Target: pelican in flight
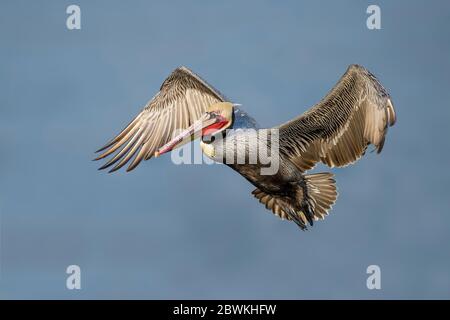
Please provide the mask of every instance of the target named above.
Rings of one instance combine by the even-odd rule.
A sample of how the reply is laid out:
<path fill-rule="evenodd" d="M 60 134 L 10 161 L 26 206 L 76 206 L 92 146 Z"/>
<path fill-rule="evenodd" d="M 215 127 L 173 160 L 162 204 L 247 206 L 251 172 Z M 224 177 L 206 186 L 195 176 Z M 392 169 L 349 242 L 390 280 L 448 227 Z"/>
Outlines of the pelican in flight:
<path fill-rule="evenodd" d="M 264 141 L 270 146 L 269 138 L 259 139 L 247 139 L 250 131 L 258 133 L 264 130 L 238 105 L 232 103 L 223 95 L 199 76 L 185 67 L 176 68 L 162 84 L 159 91 L 136 117 L 115 137 L 97 152 L 102 152 L 95 160 L 111 157 L 100 169 L 111 168 L 112 173 L 130 162 L 127 171 L 133 170 L 141 161 L 166 153 L 196 138 L 201 137 L 200 145 L 204 154 L 215 161 L 224 163 L 239 173 L 257 188 L 251 193 L 268 209 L 282 219 L 293 220 L 303 231 L 315 221 L 324 219 L 337 197 L 335 181 L 332 173 L 305 174 L 320 161 L 330 167 L 342 167 L 353 163 L 363 156 L 371 143 L 378 154 L 382 151 L 388 127 L 394 125 L 396 118 L 394 107 L 387 91 L 370 71 L 359 65 L 350 65 L 344 75 L 322 100 L 300 116 L 274 128 L 277 133 L 277 155 L 279 162 L 278 170 L 271 174 L 262 174 L 260 169 L 266 165 L 259 161 L 249 163 L 224 160 L 224 146 L 231 146 L 249 156 L 254 143 Z M 180 134 L 173 134 L 177 130 L 181 130 Z M 232 140 L 232 144 L 223 143 Z"/>

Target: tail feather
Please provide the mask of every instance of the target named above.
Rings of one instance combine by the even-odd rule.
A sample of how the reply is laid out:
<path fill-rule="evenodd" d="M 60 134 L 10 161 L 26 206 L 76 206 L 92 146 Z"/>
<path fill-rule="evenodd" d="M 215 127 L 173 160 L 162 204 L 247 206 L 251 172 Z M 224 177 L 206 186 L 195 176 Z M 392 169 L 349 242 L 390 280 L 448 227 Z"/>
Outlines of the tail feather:
<path fill-rule="evenodd" d="M 323 220 L 335 202 L 337 197 L 337 191 L 333 174 L 329 173 L 319 173 L 304 176 L 304 180 L 300 182 L 296 194 L 291 197 L 269 194 L 259 189 L 255 189 L 252 193 L 257 199 L 276 215 L 283 219 L 292 220 L 303 230 L 307 229 L 308 222 L 312 226 L 314 221 Z"/>
<path fill-rule="evenodd" d="M 314 220 L 323 220 L 328 213 L 332 206 L 335 202 L 337 197 L 337 191 L 333 174 L 329 173 L 319 173 L 317 174 L 305 175 L 304 180 L 305 178 L 307 189 L 307 198 L 309 199 L 312 206 L 312 210 L 314 213 Z"/>

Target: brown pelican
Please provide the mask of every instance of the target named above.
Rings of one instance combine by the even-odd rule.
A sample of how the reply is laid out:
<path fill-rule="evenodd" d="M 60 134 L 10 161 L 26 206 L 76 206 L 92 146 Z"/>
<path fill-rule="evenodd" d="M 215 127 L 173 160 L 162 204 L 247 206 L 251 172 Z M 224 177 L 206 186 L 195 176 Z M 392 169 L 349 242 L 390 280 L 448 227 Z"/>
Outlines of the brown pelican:
<path fill-rule="evenodd" d="M 302 229 L 306 229 L 308 223 L 312 226 L 314 221 L 324 219 L 337 197 L 335 181 L 331 173 L 305 174 L 320 161 L 331 167 L 342 167 L 353 163 L 363 156 L 371 143 L 379 154 L 383 147 L 388 127 L 394 125 L 396 117 L 390 96 L 374 75 L 362 66 L 352 64 L 330 92 L 317 104 L 300 116 L 274 128 L 277 134 L 279 169 L 273 174 L 261 174 L 262 163 L 258 160 L 254 163 L 224 162 L 224 141 L 233 139 L 233 147 L 244 151 L 248 156 L 255 139 L 240 139 L 248 135 L 244 129 L 252 129 L 258 133 L 262 130 L 256 123 L 239 105 L 233 104 L 204 80 L 186 67 L 177 68 L 163 83 L 159 91 L 136 117 L 114 138 L 97 152 L 105 151 L 94 160 L 105 158 L 119 150 L 100 170 L 113 166 L 110 172 L 116 171 L 132 160 L 126 171 L 134 169 L 140 162 L 170 151 L 201 135 L 201 150 L 210 158 L 226 164 L 238 172 L 257 188 L 252 193 L 257 199 L 276 215 L 283 219 L 292 220 Z M 173 135 L 175 129 L 182 129 L 181 133 Z M 269 138 L 264 138 L 265 144 L 270 145 Z M 230 134 L 231 129 L 238 130 Z M 218 156 L 219 149 L 223 152 Z"/>

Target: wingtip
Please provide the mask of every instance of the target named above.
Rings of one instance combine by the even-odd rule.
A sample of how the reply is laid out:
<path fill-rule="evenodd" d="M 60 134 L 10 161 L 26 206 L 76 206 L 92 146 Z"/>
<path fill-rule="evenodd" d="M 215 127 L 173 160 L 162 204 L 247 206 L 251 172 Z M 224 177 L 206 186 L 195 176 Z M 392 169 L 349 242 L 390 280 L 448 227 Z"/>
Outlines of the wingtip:
<path fill-rule="evenodd" d="M 126 172 L 130 172 L 134 170 L 137 166 L 137 164 L 132 166 L 130 165 L 128 168 L 127 166 Z"/>
<path fill-rule="evenodd" d="M 103 170 L 109 167 L 108 163 L 105 164 L 97 169 L 100 171 Z"/>
<path fill-rule="evenodd" d="M 105 152 L 97 156 L 96 158 L 92 159 L 92 161 L 97 161 L 102 159 L 108 156 L 110 153 L 109 151 L 105 151 Z M 97 153 L 98 153 L 105 150 L 107 148 L 102 148 L 100 149 L 94 152 Z"/>
<path fill-rule="evenodd" d="M 118 170 L 119 169 L 121 168 L 115 167 L 111 169 L 107 172 L 110 173 L 112 173 Z"/>
<path fill-rule="evenodd" d="M 97 161 L 103 158 L 100 156 L 97 157 L 93 159 L 90 160 L 92 161 Z"/>
<path fill-rule="evenodd" d="M 388 104 L 389 122 L 389 126 L 393 126 L 397 122 L 397 118 L 395 110 L 391 99 L 388 99 Z"/>
<path fill-rule="evenodd" d="M 109 147 L 110 145 L 111 147 L 111 142 L 108 143 L 95 151 L 94 153 L 98 153 L 103 151 Z"/>

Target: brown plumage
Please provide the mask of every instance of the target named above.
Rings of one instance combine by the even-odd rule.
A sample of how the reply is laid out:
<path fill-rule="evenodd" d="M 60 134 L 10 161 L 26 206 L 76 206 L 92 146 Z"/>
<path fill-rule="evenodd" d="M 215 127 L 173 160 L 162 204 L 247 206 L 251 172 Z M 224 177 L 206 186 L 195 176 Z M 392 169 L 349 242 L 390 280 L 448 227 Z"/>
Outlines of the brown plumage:
<path fill-rule="evenodd" d="M 276 215 L 283 219 L 293 220 L 300 228 L 305 229 L 308 223 L 312 225 L 315 220 L 324 219 L 337 197 L 335 182 L 332 173 L 304 174 L 320 161 L 331 167 L 342 167 L 357 161 L 365 152 L 369 144 L 373 144 L 378 154 L 383 148 L 388 127 L 394 125 L 396 118 L 395 111 L 388 93 L 373 74 L 361 66 L 351 65 L 346 72 L 328 94 L 317 104 L 300 116 L 278 127 L 280 168 L 274 175 L 260 175 L 261 163 L 251 164 L 226 163 L 258 188 L 252 192 L 257 199 Z M 175 70 L 163 83 L 160 90 L 135 119 L 113 139 L 98 151 L 104 151 L 96 160 L 104 158 L 118 151 L 101 169 L 116 165 L 109 171 L 115 171 L 131 161 L 127 171 L 134 169 L 141 161 L 169 151 L 184 143 L 186 137 L 194 137 L 199 131 L 195 124 L 201 123 L 200 131 L 203 135 L 201 145 L 204 153 L 215 160 L 225 163 L 224 159 L 217 156 L 219 149 L 225 146 L 218 143 L 227 139 L 233 142 L 236 149 L 245 148 L 246 156 L 252 147 L 249 139 L 245 139 L 246 131 L 237 134 L 229 134 L 228 129 L 258 129 L 255 121 L 237 106 L 228 102 L 222 94 L 187 68 L 182 67 Z M 172 138 L 175 129 L 185 129 L 182 133 Z M 217 137 L 213 142 L 206 138 L 210 136 Z"/>
<path fill-rule="evenodd" d="M 351 65 L 333 89 L 316 105 L 302 115 L 280 126 L 280 142 L 281 152 L 289 156 L 301 171 L 310 170 L 319 160 L 331 167 L 341 167 L 353 163 L 361 157 L 369 144 L 373 144 L 379 154 L 383 147 L 388 126 L 394 125 L 396 120 L 395 111 L 389 96 L 385 89 L 371 73 L 361 66 Z"/>
<path fill-rule="evenodd" d="M 143 159 L 148 160 L 153 156 L 156 150 L 172 139 L 172 133 L 177 129 L 185 129 L 194 123 L 207 109 L 209 105 L 226 100 L 219 91 L 213 88 L 202 79 L 187 68 L 179 67 L 162 84 L 160 90 L 147 104 L 144 108 L 120 133 L 97 152 L 105 151 L 94 160 L 103 159 L 113 153 L 121 147 L 124 147 L 100 169 L 105 169 L 117 163 L 109 172 L 116 171 L 129 162 L 133 155 L 138 154 L 126 170 L 133 170 Z"/>

